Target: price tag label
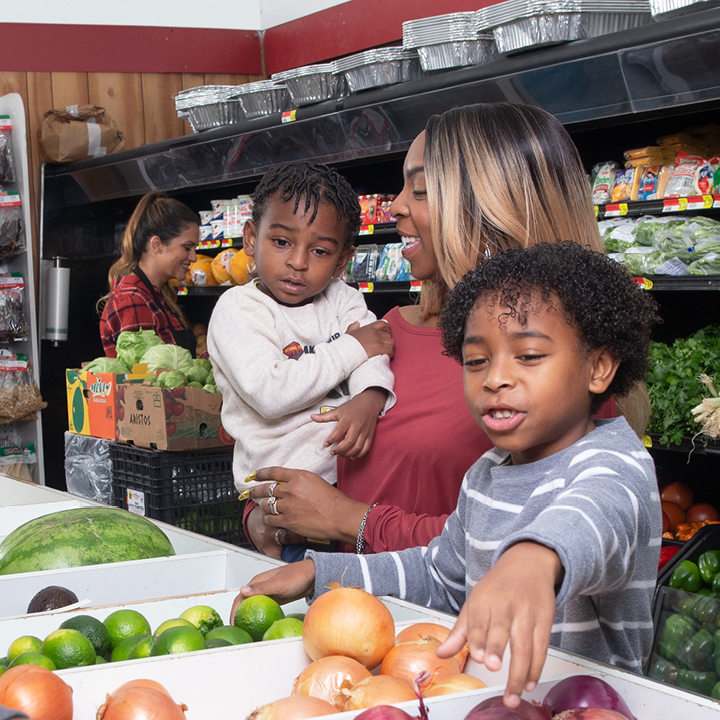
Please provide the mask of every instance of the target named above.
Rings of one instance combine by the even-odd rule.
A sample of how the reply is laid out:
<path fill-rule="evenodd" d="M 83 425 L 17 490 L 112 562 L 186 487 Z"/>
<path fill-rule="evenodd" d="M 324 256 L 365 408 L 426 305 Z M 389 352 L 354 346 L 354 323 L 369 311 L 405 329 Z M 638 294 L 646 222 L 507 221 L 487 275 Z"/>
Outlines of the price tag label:
<path fill-rule="evenodd" d="M 596 205 L 594 205 L 594 210 L 596 218 L 597 217 L 599 216 L 599 207 Z"/>
<path fill-rule="evenodd" d="M 239 238 L 227 238 L 222 241 L 222 243 L 221 247 L 224 248 L 229 248 L 234 247 Z"/>
<path fill-rule="evenodd" d="M 371 283 L 359 283 L 359 288 L 360 292 L 365 293 L 372 293 L 374 289 L 374 283 L 370 282 Z"/>
<path fill-rule="evenodd" d="M 651 448 L 652 446 L 652 440 L 650 436 L 646 435 L 644 435 L 643 440 L 643 445 L 647 448 Z"/>
<path fill-rule="evenodd" d="M 678 207 L 681 212 L 687 210 L 688 208 L 688 198 L 678 198 Z"/>
<path fill-rule="evenodd" d="M 370 224 L 366 225 L 362 225 L 358 235 L 370 235 L 374 234 L 374 230 L 375 228 L 374 224 Z"/>
<path fill-rule="evenodd" d="M 636 282 L 643 289 L 648 290 L 652 289 L 654 285 L 652 280 L 646 278 L 640 277 L 633 277 L 632 280 Z"/>
<path fill-rule="evenodd" d="M 135 490 L 127 489 L 126 492 L 127 510 L 138 515 L 145 516 L 145 495 L 143 492 Z"/>
<path fill-rule="evenodd" d="M 606 205 L 605 210 L 605 217 L 612 217 L 623 216 L 627 215 L 628 207 L 626 203 L 618 203 L 620 204 Z"/>
<path fill-rule="evenodd" d="M 714 200 L 712 208 L 713 206 L 714 210 L 716 208 L 720 208 L 720 195 L 717 195 L 717 194 L 712 196 L 713 200 Z"/>
<path fill-rule="evenodd" d="M 188 288 L 186 287 L 179 287 L 177 291 L 177 295 L 180 296 L 184 296 L 188 294 Z"/>
<path fill-rule="evenodd" d="M 663 200 L 663 212 L 676 212 L 680 210 L 679 203 L 679 198 L 667 198 Z"/>
<path fill-rule="evenodd" d="M 422 282 L 420 281 L 415 280 L 410 282 L 410 292 L 420 292 L 422 288 Z"/>
<path fill-rule="evenodd" d="M 292 122 L 296 120 L 296 115 L 297 111 L 295 109 L 293 110 L 282 113 L 281 120 L 282 123 Z"/>

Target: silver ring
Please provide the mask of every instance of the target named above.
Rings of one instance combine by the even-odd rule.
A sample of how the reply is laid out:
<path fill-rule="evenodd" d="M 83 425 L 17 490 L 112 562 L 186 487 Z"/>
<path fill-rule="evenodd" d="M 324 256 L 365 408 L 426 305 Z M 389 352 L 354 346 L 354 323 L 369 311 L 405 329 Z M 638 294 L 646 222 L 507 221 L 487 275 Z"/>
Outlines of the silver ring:
<path fill-rule="evenodd" d="M 277 508 L 277 500 L 278 499 L 273 496 L 268 498 L 268 505 L 270 509 L 271 514 L 275 515 L 279 515 L 280 514 Z"/>
<path fill-rule="evenodd" d="M 277 545 L 282 547 L 282 544 L 280 540 L 280 533 L 282 532 L 282 528 L 278 528 L 275 533 L 274 535 L 275 541 Z"/>
<path fill-rule="evenodd" d="M 276 487 L 279 483 L 277 482 L 273 482 L 269 485 L 268 490 L 268 497 L 274 497 L 274 491 Z"/>

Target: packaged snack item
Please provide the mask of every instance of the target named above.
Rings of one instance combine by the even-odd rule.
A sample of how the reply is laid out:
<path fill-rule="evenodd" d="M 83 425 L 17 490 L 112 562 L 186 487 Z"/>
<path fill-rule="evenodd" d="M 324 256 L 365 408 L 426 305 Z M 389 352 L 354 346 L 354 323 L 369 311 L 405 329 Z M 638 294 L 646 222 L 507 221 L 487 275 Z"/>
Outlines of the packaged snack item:
<path fill-rule="evenodd" d="M 27 341 L 28 327 L 23 309 L 24 301 L 24 281 L 20 273 L 7 273 L 0 276 L 0 343 L 7 343 L 15 341 Z"/>
<path fill-rule="evenodd" d="M 374 224 L 378 197 L 377 195 L 359 195 L 358 199 L 361 209 L 361 221 L 362 225 Z"/>
<path fill-rule="evenodd" d="M 355 254 L 353 260 L 353 270 L 352 274 L 354 282 L 368 282 L 374 280 L 380 251 L 378 245 L 361 245 L 356 248 Z"/>
<path fill-rule="evenodd" d="M 5 115 L 0 115 L 0 183 L 11 183 L 15 181 L 16 176 L 12 152 L 11 141 L 11 122 L 9 116 Z"/>
<path fill-rule="evenodd" d="M 39 389 L 33 382 L 31 367 L 26 356 L 12 353 L 3 349 L 0 353 L 0 424 L 6 424 L 18 419 L 35 419 L 37 411 L 44 409 L 48 405 L 42 399 Z"/>
<path fill-rule="evenodd" d="M 660 170 L 657 186 L 656 199 L 664 199 L 668 180 L 672 173 L 674 165 L 663 165 Z"/>
<path fill-rule="evenodd" d="M 627 168 L 616 173 L 615 180 L 612 191 L 611 199 L 612 203 L 617 203 L 627 201 L 636 201 L 641 175 L 641 168 Z"/>
<path fill-rule="evenodd" d="M 702 158 L 681 152 L 678 155 L 678 162 L 674 167 L 668 180 L 664 195 L 665 198 L 680 197 L 686 197 L 692 194 L 696 171 L 699 165 L 703 162 Z"/>
<path fill-rule="evenodd" d="M 616 162 L 611 161 L 597 164 L 593 169 L 592 174 L 592 202 L 596 205 L 602 205 L 610 202 L 611 194 L 618 166 Z"/>
<path fill-rule="evenodd" d="M 661 146 L 649 146 L 642 148 L 634 149 L 624 152 L 624 156 L 625 160 L 644 158 L 659 158 L 663 160 L 670 158 L 671 160 L 673 155 L 672 150 Z M 656 164 L 661 164 L 656 161 Z"/>
<path fill-rule="evenodd" d="M 714 181 L 714 174 L 720 164 L 720 160 L 716 157 L 704 161 L 698 165 L 695 171 L 695 177 L 693 185 L 693 194 L 702 195 L 708 195 L 713 193 L 715 188 Z"/>
<path fill-rule="evenodd" d="M 10 257 L 24 250 L 25 246 L 21 210 L 21 201 L 18 192 L 10 192 L 8 193 L 0 193 L 0 260 Z"/>
<path fill-rule="evenodd" d="M 637 167 L 641 167 L 666 164 L 673 165 L 676 159 L 676 153 L 669 153 L 668 155 L 658 156 L 645 156 L 633 159 L 626 160 L 624 164 L 624 168 Z"/>
<path fill-rule="evenodd" d="M 657 199 L 657 187 L 659 180 L 660 166 L 655 165 L 645 167 L 641 169 L 642 171 L 637 196 L 637 201 L 645 201 Z"/>

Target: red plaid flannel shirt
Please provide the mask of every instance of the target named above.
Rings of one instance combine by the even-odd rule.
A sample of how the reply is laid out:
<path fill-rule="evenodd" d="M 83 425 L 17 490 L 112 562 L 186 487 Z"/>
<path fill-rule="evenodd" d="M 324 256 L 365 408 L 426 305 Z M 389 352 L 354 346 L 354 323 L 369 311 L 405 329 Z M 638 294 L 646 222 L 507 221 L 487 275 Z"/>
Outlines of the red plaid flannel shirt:
<path fill-rule="evenodd" d="M 184 329 L 179 320 L 165 304 L 158 305 L 140 279 L 133 273 L 118 279 L 103 310 L 100 322 L 100 334 L 106 357 L 117 357 L 115 347 L 118 335 L 123 331 L 153 330 L 164 343 L 176 344 L 166 317 L 169 316 L 174 330 Z"/>

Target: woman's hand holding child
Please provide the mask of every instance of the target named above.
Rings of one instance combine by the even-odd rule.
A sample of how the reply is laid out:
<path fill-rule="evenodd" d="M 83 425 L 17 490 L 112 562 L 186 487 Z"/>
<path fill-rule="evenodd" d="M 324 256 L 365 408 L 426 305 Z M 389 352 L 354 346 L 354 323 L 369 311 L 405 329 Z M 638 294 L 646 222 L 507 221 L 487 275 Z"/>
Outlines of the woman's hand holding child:
<path fill-rule="evenodd" d="M 390 326 L 386 321 L 378 320 L 361 327 L 358 322 L 354 322 L 347 328 L 346 333 L 354 337 L 364 348 L 369 358 L 379 355 L 385 354 L 392 358 L 394 351 L 394 343 Z"/>

